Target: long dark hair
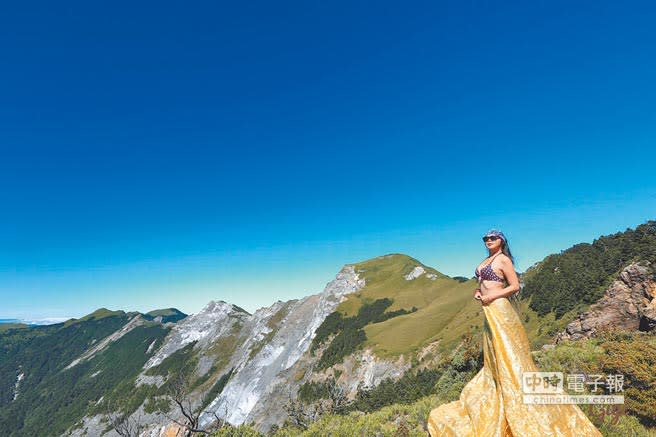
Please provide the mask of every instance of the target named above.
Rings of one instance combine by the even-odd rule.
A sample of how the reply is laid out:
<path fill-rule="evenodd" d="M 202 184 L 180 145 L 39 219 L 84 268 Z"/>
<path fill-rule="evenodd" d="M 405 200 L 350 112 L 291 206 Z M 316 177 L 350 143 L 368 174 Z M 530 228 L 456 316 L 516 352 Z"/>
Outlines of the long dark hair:
<path fill-rule="evenodd" d="M 508 242 L 504 239 L 501 239 L 502 244 L 501 248 L 501 252 L 506 255 L 510 259 L 514 266 L 515 262 L 515 261 L 510 249 Z"/>

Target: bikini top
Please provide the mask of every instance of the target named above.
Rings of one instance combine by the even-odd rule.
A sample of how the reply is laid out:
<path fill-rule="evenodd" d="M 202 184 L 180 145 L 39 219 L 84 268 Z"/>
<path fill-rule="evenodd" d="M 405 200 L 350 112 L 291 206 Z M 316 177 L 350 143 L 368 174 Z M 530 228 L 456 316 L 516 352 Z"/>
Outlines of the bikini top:
<path fill-rule="evenodd" d="M 482 278 L 480 279 L 502 282 L 505 280 L 499 277 L 493 270 L 491 266 L 493 260 L 498 254 L 492 258 L 488 264 L 483 267 L 479 274 L 478 267 L 475 271 L 476 278 Z"/>

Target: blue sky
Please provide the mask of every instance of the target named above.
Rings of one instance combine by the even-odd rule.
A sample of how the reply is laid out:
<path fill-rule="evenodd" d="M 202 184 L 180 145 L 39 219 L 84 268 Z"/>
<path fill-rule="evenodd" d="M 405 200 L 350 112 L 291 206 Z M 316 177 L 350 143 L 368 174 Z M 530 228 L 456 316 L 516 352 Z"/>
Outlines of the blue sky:
<path fill-rule="evenodd" d="M 343 265 L 392 252 L 405 253 L 449 275 L 470 275 L 486 253 L 479 236 L 491 227 L 501 228 L 509 237 L 520 272 L 549 254 L 656 218 L 656 196 L 653 157 L 656 134 L 656 6 L 648 3 L 572 2 L 430 2 L 252 2 L 239 6 L 218 2 L 173 3 L 81 2 L 0 5 L 0 231 L 0 318 L 78 317 L 100 307 L 142 311 L 171 306 L 194 313 L 211 299 L 222 299 L 249 309 L 321 291 Z"/>

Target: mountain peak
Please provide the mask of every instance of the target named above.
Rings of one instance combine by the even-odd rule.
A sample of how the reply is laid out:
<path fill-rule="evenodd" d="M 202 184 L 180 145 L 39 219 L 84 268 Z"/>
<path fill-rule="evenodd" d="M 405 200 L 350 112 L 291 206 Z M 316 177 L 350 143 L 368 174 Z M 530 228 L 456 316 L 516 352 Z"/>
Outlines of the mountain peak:
<path fill-rule="evenodd" d="M 408 255 L 400 253 L 390 253 L 352 264 L 357 273 L 363 273 L 365 277 L 371 278 L 371 273 L 375 277 L 378 273 L 387 272 L 387 274 L 399 274 L 407 280 L 411 280 L 419 277 L 425 274 L 427 278 L 434 280 L 440 278 L 448 278 L 448 276 Z"/>
<path fill-rule="evenodd" d="M 237 313 L 243 313 L 251 315 L 247 311 L 240 307 L 226 302 L 222 300 L 213 300 L 208 302 L 199 313 L 222 313 L 226 314 Z"/>
<path fill-rule="evenodd" d="M 117 316 L 122 316 L 126 314 L 124 311 L 120 310 L 113 311 L 108 309 L 104 307 L 101 307 L 93 312 L 77 320 L 80 321 L 94 319 L 98 320 L 106 317 Z"/>
<path fill-rule="evenodd" d="M 166 308 L 164 309 L 159 309 L 151 311 L 143 315 L 145 319 L 151 320 L 155 320 L 161 323 L 174 322 L 174 323 L 183 319 L 187 317 L 187 314 L 184 313 L 175 308 Z"/>

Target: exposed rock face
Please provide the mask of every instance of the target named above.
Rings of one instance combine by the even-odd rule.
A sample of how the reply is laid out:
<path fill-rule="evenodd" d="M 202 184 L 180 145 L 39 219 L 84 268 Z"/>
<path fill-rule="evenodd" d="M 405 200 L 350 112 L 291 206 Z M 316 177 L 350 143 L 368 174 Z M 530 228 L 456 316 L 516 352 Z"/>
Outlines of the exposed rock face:
<path fill-rule="evenodd" d="M 215 338 L 223 335 L 232 328 L 233 324 L 238 321 L 243 321 L 250 315 L 223 301 L 211 301 L 198 313 L 190 316 L 174 326 L 174 327 L 167 337 L 164 344 L 160 347 L 153 357 L 148 361 L 144 367 L 145 370 L 160 364 L 163 360 L 188 344 L 195 341 L 199 342 L 199 346 L 206 345 Z"/>
<path fill-rule="evenodd" d="M 620 274 L 620 278 L 611 284 L 606 291 L 605 295 L 597 302 L 589 307 L 588 311 L 566 326 L 566 330 L 556 335 L 556 343 L 566 339 L 575 340 L 592 336 L 601 329 L 633 331 L 637 330 L 650 331 L 656 328 L 656 282 L 654 276 L 649 270 L 650 263 L 646 261 L 638 263 L 633 263 L 624 268 Z"/>
<path fill-rule="evenodd" d="M 21 380 L 24 378 L 25 374 L 21 372 L 22 373 L 19 373 L 16 380 L 14 389 L 14 393 L 12 401 L 14 401 L 18 398 L 19 394 L 19 388 Z"/>
<path fill-rule="evenodd" d="M 400 378 L 411 366 L 409 361 L 404 360 L 403 355 L 394 362 L 376 357 L 369 348 L 365 350 L 346 357 L 342 364 L 336 366 L 337 369 L 343 371 L 338 381 L 346 386 L 349 397 L 355 397 L 359 386 L 368 389 L 375 387 L 385 379 L 389 378 L 396 379 Z"/>
<path fill-rule="evenodd" d="M 283 405 L 285 399 L 279 399 L 277 387 L 290 388 L 291 376 L 282 374 L 294 365 L 308 351 L 316 330 L 329 314 L 333 312 L 346 295 L 364 287 L 364 281 L 358 277 L 352 266 L 347 265 L 337 275 L 335 279 L 328 284 L 322 293 L 286 303 L 278 302 L 271 307 L 258 310 L 244 328 L 256 334 L 248 336 L 253 339 L 237 351 L 230 366 L 235 368 L 233 375 L 221 394 L 205 409 L 208 413 L 201 420 L 201 426 L 211 421 L 213 412 L 235 425 L 250 421 L 260 422 L 266 418 L 271 424 L 284 416 Z M 271 328 L 269 321 L 284 308 L 285 313 L 281 321 Z M 252 348 L 268 336 L 268 341 L 256 349 Z M 253 412 L 257 404 L 259 406 L 257 413 Z"/>
<path fill-rule="evenodd" d="M 407 280 L 412 280 L 419 277 L 420 276 L 425 273 L 425 269 L 421 266 L 415 266 L 412 271 L 403 277 Z"/>

